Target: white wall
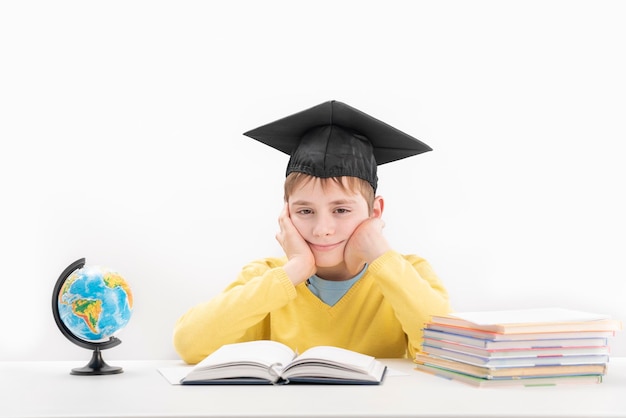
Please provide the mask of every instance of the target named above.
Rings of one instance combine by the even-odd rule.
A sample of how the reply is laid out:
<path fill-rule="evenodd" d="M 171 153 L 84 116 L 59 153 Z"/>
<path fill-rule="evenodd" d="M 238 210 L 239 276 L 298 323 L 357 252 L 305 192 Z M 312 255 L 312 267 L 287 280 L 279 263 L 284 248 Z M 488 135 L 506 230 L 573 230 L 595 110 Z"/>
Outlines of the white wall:
<path fill-rule="evenodd" d="M 120 335 L 123 344 L 105 353 L 106 359 L 147 359 L 176 358 L 170 341 L 174 321 L 191 305 L 209 299 L 230 282 L 243 264 L 258 257 L 281 254 L 274 238 L 282 202 L 282 183 L 287 157 L 241 135 L 243 131 L 330 99 L 342 100 L 426 141 L 435 151 L 380 168 L 380 194 L 386 198 L 386 233 L 396 249 L 425 256 L 446 283 L 456 310 L 559 306 L 607 313 L 624 320 L 626 225 L 624 143 L 626 139 L 626 54 L 626 3 L 603 1 L 384 1 L 248 1 L 223 2 L 137 1 L 104 2 L 0 2 L 0 176 L 2 184 L 0 264 L 2 274 L 0 360 L 58 359 L 87 360 L 90 354 L 67 341 L 56 328 L 50 309 L 51 291 L 62 269 L 78 258 L 117 269 L 132 285 L 137 306 L 131 323 Z M 626 356 L 626 337 L 622 332 L 612 340 L 613 355 Z"/>

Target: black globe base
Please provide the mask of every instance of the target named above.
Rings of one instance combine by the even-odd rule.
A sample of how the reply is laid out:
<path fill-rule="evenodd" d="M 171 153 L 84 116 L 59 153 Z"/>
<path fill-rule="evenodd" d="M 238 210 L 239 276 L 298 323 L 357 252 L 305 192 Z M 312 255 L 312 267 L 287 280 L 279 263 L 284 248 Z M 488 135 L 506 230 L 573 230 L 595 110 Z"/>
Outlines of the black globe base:
<path fill-rule="evenodd" d="M 100 348 L 96 348 L 93 352 L 92 357 L 90 361 L 86 366 L 79 368 L 75 368 L 71 370 L 70 374 L 75 375 L 103 375 L 118 374 L 123 372 L 123 368 L 115 366 L 110 366 L 104 361 L 102 357 Z"/>

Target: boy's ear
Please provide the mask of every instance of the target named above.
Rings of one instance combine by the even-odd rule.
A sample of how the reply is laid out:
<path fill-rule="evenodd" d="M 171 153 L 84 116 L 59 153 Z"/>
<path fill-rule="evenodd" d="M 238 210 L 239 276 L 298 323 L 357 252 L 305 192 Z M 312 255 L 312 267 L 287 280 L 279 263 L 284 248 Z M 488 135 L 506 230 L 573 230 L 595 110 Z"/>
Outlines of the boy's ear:
<path fill-rule="evenodd" d="M 381 196 L 377 196 L 374 200 L 372 210 L 372 217 L 378 218 L 382 217 L 382 215 L 384 208 L 384 200 Z"/>

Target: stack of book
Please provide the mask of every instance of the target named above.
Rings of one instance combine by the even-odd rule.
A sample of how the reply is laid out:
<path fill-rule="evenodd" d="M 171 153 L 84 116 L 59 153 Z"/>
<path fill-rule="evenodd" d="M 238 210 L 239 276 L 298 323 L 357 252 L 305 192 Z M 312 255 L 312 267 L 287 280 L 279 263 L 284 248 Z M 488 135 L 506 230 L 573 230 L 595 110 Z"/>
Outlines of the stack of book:
<path fill-rule="evenodd" d="M 578 383 L 600 383 L 607 370 L 609 359 L 609 340 L 621 327 L 621 322 L 604 315 L 557 308 L 455 313 L 443 316 L 433 316 L 425 326 L 422 352 L 415 356 L 416 369 L 453 380 L 457 380 L 476 386 L 508 386 L 512 385 L 537 386 Z"/>

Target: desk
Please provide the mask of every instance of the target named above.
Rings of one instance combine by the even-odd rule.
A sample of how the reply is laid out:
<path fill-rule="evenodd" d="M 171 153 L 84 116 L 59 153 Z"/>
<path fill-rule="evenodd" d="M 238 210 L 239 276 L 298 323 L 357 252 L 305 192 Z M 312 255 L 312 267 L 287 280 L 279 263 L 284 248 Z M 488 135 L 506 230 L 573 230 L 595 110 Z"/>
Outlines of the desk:
<path fill-rule="evenodd" d="M 287 385 L 281 386 L 189 386 L 171 385 L 157 370 L 182 364 L 177 361 L 109 361 L 110 365 L 123 366 L 124 374 L 88 377 L 69 375 L 70 368 L 83 366 L 82 362 L 0 362 L 0 417 L 274 417 L 499 417 L 626 417 L 626 358 L 613 358 L 603 383 L 554 387 L 535 387 L 477 388 L 413 370 L 411 360 L 383 360 L 393 371 L 380 386 Z"/>

